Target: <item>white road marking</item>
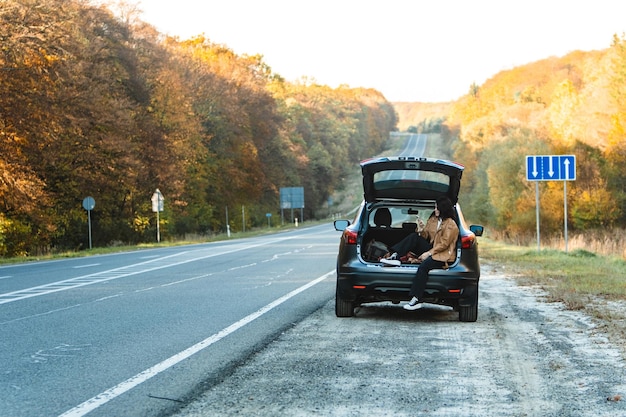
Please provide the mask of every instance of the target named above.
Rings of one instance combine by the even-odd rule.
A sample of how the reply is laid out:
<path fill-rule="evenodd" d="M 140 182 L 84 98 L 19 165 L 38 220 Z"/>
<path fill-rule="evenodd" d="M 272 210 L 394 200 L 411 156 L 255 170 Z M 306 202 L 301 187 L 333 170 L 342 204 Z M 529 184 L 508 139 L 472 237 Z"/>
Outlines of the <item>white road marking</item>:
<path fill-rule="evenodd" d="M 40 363 L 47 362 L 57 357 L 63 357 L 72 356 L 76 352 L 84 350 L 86 347 L 90 347 L 91 344 L 76 345 L 66 344 L 61 344 L 61 345 L 54 347 L 50 349 L 42 349 L 38 351 L 31 355 L 31 363 Z"/>
<path fill-rule="evenodd" d="M 229 268 L 228 271 L 232 271 L 240 269 L 252 267 L 257 265 L 257 263 L 250 263 L 252 264 L 243 265 Z"/>
<path fill-rule="evenodd" d="M 75 266 L 72 268 L 76 269 L 92 267 L 102 265 L 99 263 L 95 264 L 91 264 Z"/>
<path fill-rule="evenodd" d="M 234 332 L 244 326 L 250 323 L 296 295 L 306 290 L 323 281 L 336 272 L 333 270 L 315 279 L 268 304 L 260 309 L 236 322 L 217 333 L 163 361 L 146 370 L 97 395 L 60 415 L 59 417 L 78 417 L 83 416 L 166 370 L 208 347 Z"/>
<path fill-rule="evenodd" d="M 97 283 L 108 281 L 183 264 L 221 255 L 275 243 L 285 240 L 293 239 L 297 237 L 285 237 L 274 239 L 251 245 L 235 245 L 224 248 L 212 248 L 210 253 L 205 249 L 198 251 L 187 251 L 118 268 L 51 283 L 43 285 L 0 294 L 0 304 L 4 304 L 29 298 L 76 288 Z"/>

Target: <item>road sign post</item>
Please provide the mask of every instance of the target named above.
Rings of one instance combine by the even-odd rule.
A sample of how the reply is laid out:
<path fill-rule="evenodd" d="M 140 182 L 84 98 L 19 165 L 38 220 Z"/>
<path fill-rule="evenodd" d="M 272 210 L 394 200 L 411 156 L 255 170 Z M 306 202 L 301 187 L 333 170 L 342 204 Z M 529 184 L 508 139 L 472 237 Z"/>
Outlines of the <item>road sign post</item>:
<path fill-rule="evenodd" d="M 95 205 L 95 200 L 93 197 L 89 196 L 85 198 L 84 199 L 82 203 L 83 207 L 88 213 L 88 233 L 89 245 L 89 249 L 92 249 L 92 240 L 91 223 L 91 219 L 90 212 L 94 209 Z"/>
<path fill-rule="evenodd" d="M 567 203 L 567 181 L 574 181 L 576 178 L 576 159 L 575 155 L 535 155 L 533 156 L 526 156 L 526 179 L 529 181 L 537 181 L 536 186 L 536 211 L 537 233 L 537 249 L 540 250 L 539 203 L 539 188 L 538 181 L 550 181 L 559 180 L 564 182 L 564 229 L 565 251 L 568 252 Z"/>
<path fill-rule="evenodd" d="M 305 207 L 304 194 L 304 187 L 283 187 L 279 189 L 280 193 L 281 224 L 284 224 L 284 209 L 291 209 L 291 221 L 294 221 L 294 215 L 293 208 L 300 208 L 301 213 L 300 216 L 301 220 L 303 217 L 303 208 Z"/>
<path fill-rule="evenodd" d="M 159 212 L 163 211 L 164 207 L 164 198 L 159 189 L 157 188 L 153 194 L 151 198 L 152 206 L 152 211 L 156 213 L 156 232 L 157 242 L 160 243 L 160 225 Z"/>

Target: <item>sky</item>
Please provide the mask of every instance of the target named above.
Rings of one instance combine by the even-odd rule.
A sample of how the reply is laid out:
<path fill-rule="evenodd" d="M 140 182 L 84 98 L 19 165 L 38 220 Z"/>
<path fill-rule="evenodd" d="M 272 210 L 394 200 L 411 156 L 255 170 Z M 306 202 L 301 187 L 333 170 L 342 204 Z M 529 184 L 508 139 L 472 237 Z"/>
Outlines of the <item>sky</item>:
<path fill-rule="evenodd" d="M 560 57 L 576 50 L 599 50 L 609 48 L 614 35 L 622 36 L 626 31 L 626 0 L 292 0 L 139 0 L 135 2 L 142 13 L 139 18 L 155 26 L 159 32 L 185 39 L 202 34 L 214 43 L 223 44 L 238 54 L 262 55 L 264 61 L 273 71 L 289 81 L 295 81 L 304 77 L 334 88 L 342 85 L 377 89 L 391 102 L 443 102 L 456 100 L 468 92 L 473 83 L 480 85 L 501 71 L 554 56 Z"/>

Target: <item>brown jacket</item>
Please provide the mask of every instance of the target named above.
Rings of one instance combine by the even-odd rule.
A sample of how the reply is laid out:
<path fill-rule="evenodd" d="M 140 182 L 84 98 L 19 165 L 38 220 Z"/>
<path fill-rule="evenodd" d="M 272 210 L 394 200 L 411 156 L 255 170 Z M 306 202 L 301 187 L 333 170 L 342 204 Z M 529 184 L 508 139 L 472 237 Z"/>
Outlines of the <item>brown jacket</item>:
<path fill-rule="evenodd" d="M 431 255 L 434 260 L 448 263 L 456 261 L 456 244 L 458 237 L 459 231 L 458 227 L 453 219 L 449 218 L 443 220 L 439 228 L 437 230 L 438 222 L 438 218 L 432 215 L 428 220 L 424 229 L 420 234 L 423 237 L 429 240 L 432 244 Z"/>
<path fill-rule="evenodd" d="M 437 229 L 438 219 L 433 213 L 427 220 L 423 230 L 417 233 L 427 240 L 432 245 L 435 234 Z"/>

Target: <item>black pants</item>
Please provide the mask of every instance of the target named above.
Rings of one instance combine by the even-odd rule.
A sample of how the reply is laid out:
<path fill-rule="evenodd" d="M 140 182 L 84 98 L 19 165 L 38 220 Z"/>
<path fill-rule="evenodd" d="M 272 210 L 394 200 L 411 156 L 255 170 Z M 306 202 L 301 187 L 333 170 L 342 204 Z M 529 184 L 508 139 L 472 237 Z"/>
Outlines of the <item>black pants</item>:
<path fill-rule="evenodd" d="M 422 301 L 423 294 L 425 289 L 428 278 L 429 271 L 433 269 L 442 268 L 445 264 L 445 262 L 435 260 L 431 257 L 430 256 L 419 265 L 416 275 L 413 279 L 411 289 L 409 294 L 411 297 L 415 296 L 418 300 Z"/>
<path fill-rule="evenodd" d="M 410 251 L 414 253 L 418 256 L 427 251 L 431 249 L 431 246 L 427 239 L 424 238 L 416 233 L 411 233 L 399 242 L 390 247 L 390 252 L 397 252 L 399 257 L 406 255 Z"/>

